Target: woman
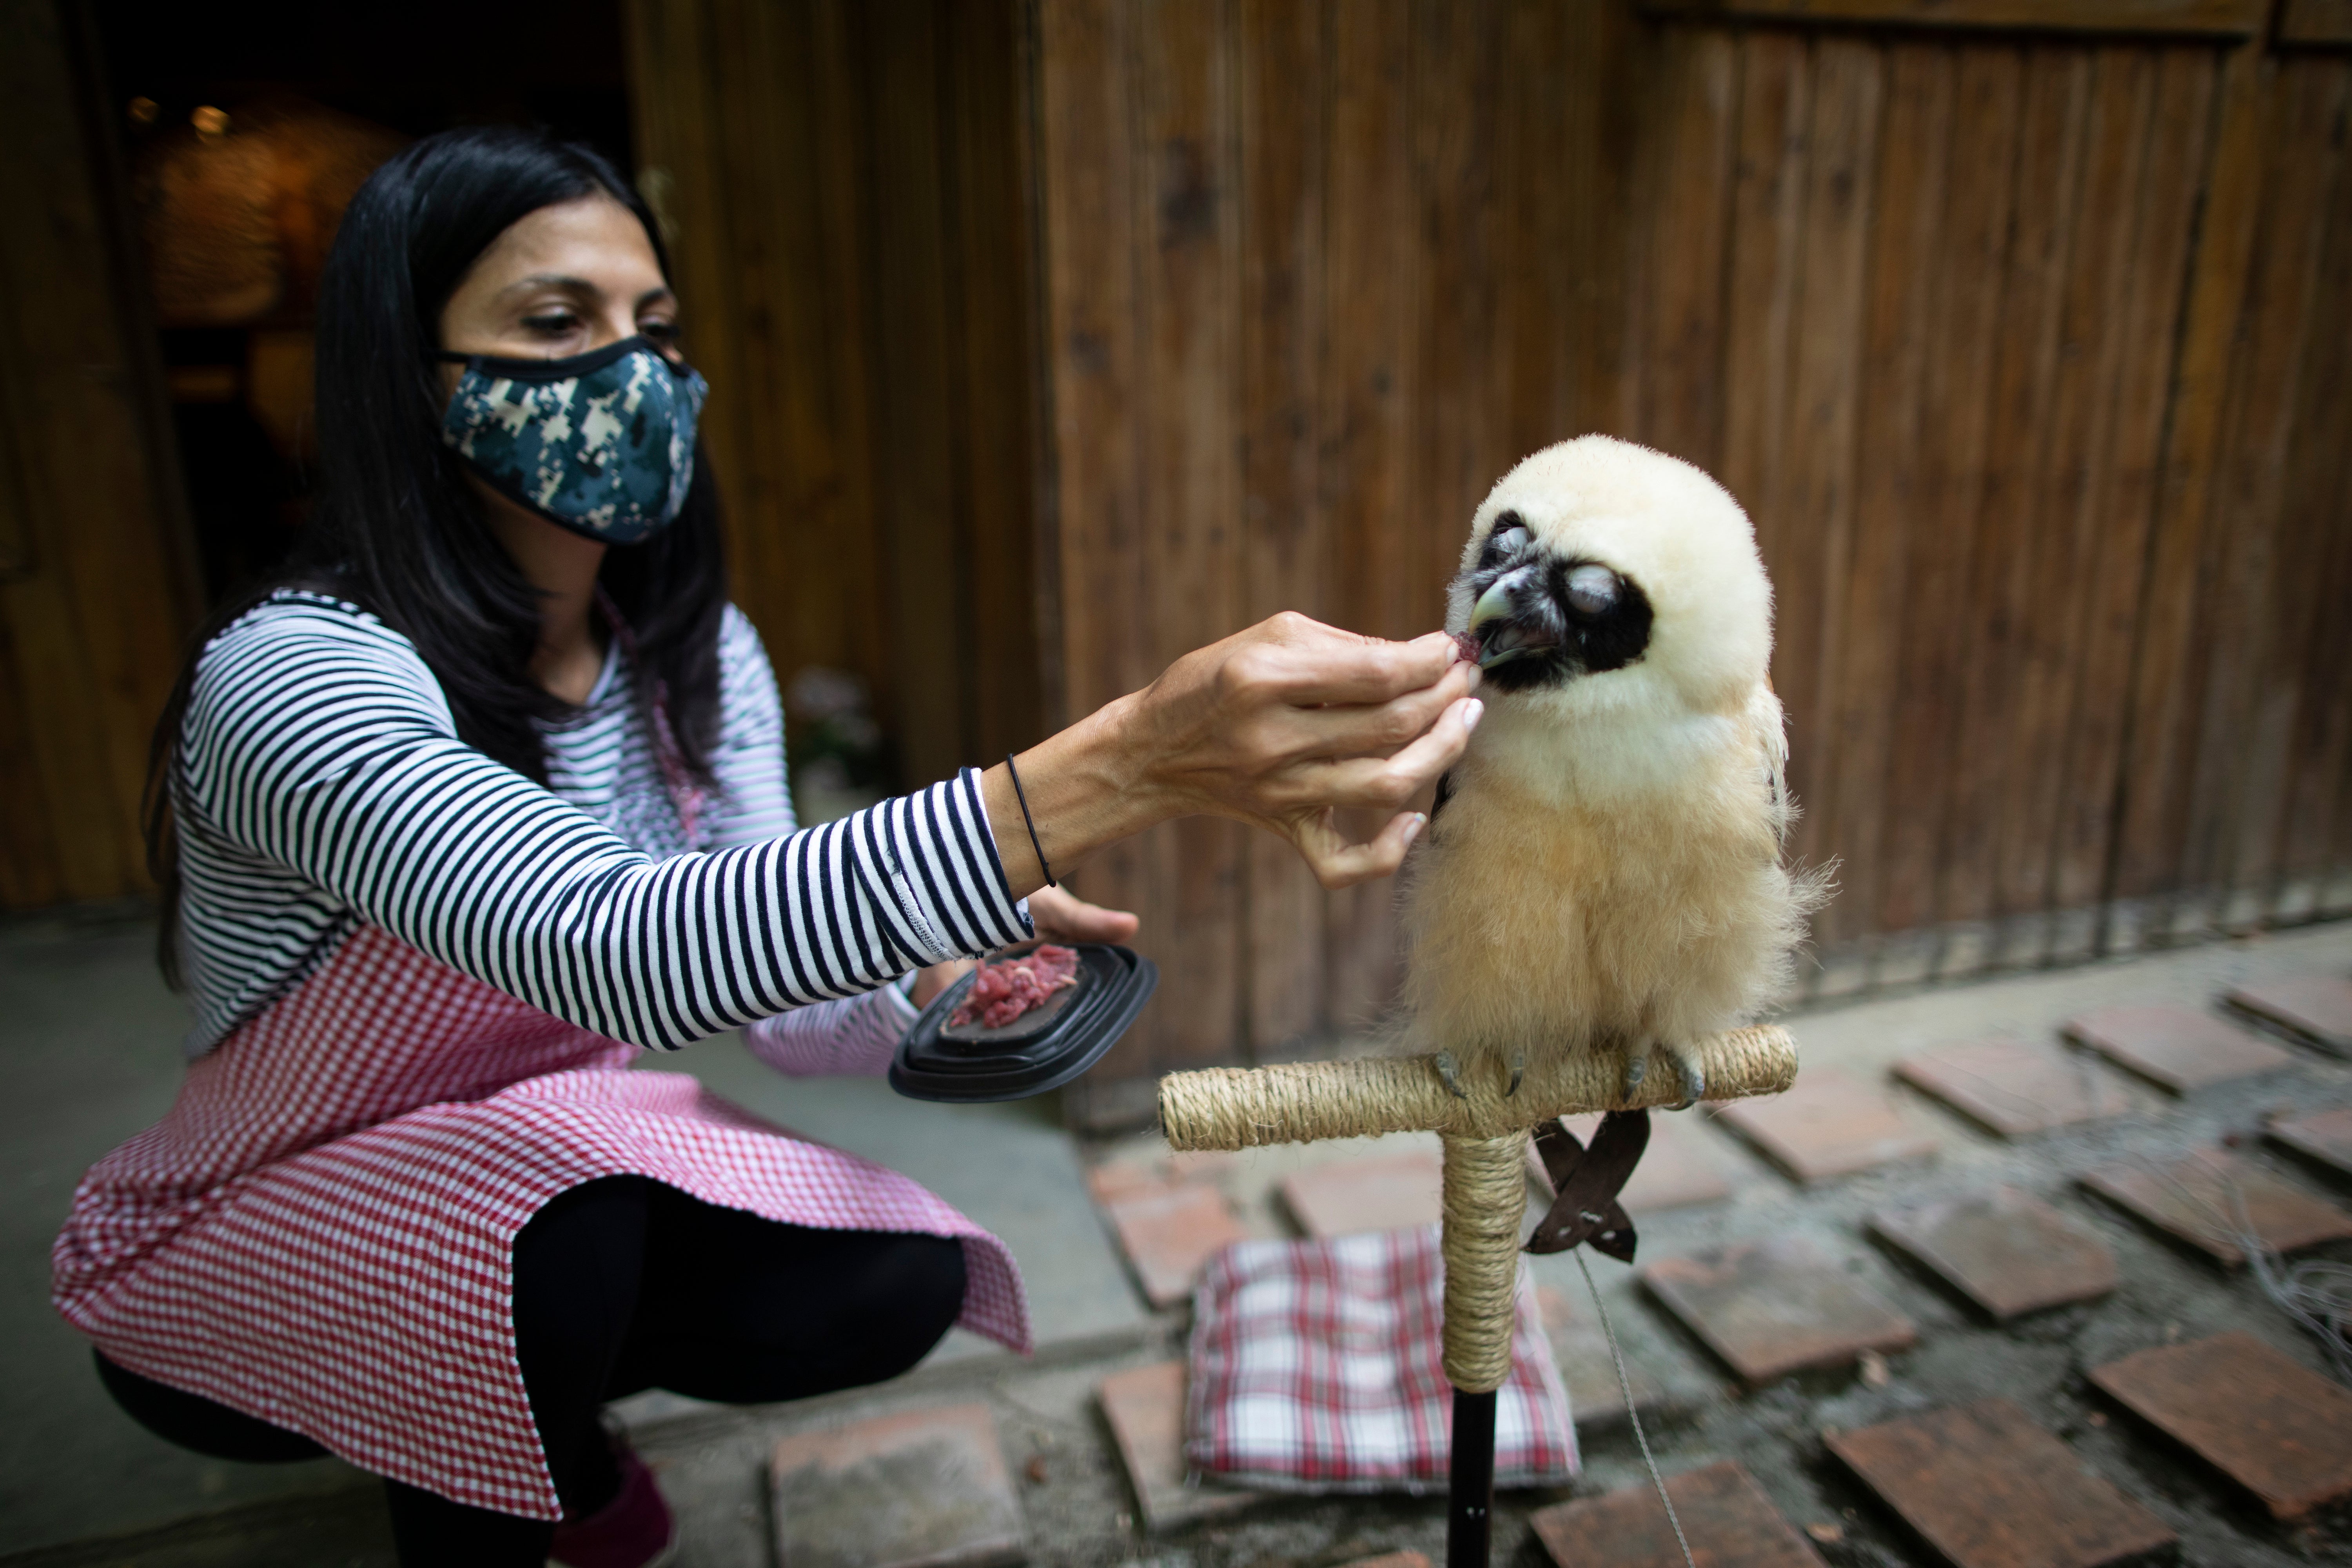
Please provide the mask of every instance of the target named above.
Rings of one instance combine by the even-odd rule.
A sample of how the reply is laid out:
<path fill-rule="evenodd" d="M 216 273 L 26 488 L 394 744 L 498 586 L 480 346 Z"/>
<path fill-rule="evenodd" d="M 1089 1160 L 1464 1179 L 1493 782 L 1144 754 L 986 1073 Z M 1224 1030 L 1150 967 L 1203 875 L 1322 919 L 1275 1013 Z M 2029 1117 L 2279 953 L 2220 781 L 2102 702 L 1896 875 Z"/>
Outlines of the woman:
<path fill-rule="evenodd" d="M 753 1050 L 788 1072 L 880 1072 L 908 1019 L 963 959 L 1032 933 L 1116 941 L 1135 923 L 1050 887 L 1098 847 L 1179 814 L 1215 811 L 1285 832 L 1333 887 L 1393 870 L 1422 820 L 1402 804 L 1458 755 L 1477 714 L 1475 672 L 1441 636 L 1391 646 L 1285 616 L 1186 658 L 1153 683 L 1019 757 L 805 833 L 791 820 L 778 695 L 756 634 L 726 602 L 712 485 L 693 437 L 704 387 L 680 354 L 677 308 L 646 209 L 604 159 L 531 132 L 475 129 L 425 140 L 383 166 L 349 207 L 322 287 L 317 357 L 320 493 L 299 557 L 279 581 L 215 616 L 160 729 L 159 870 L 172 892 L 164 952 L 183 964 L 197 1013 L 187 1083 L 169 1117 L 92 1168 L 55 1249 L 56 1297 L 125 1408 L 163 1436 L 219 1456 L 266 1460 L 332 1452 L 385 1477 L 403 1563 L 641 1564 L 667 1551 L 671 1522 L 647 1472 L 599 1426 L 604 1401 L 648 1386 L 733 1402 L 782 1400 L 887 1378 L 913 1364 L 952 1322 L 1026 1347 L 1020 1280 L 1003 1246 L 903 1176 L 777 1131 L 675 1075 L 626 1072 L 631 1058 L 744 1024 Z M 1347 844 L 1330 808 L 1373 805 L 1395 814 L 1370 844 Z"/>

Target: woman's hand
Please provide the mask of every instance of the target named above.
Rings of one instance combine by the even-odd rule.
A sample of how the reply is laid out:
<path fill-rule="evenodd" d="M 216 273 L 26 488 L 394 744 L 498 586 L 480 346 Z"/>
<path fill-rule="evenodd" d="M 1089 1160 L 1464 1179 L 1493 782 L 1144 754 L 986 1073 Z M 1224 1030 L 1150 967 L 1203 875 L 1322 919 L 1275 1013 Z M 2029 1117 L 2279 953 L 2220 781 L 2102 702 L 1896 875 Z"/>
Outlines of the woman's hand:
<path fill-rule="evenodd" d="M 1139 918 L 1132 913 L 1097 906 L 1054 887 L 1040 887 L 1028 895 L 1029 912 L 1038 938 L 1067 943 L 1091 942 L 1118 943 L 1132 939 L 1139 925 Z M 927 1006 L 932 999 L 976 966 L 972 959 L 958 959 L 918 970 L 909 998 L 918 1009 Z"/>
<path fill-rule="evenodd" d="M 919 1011 L 924 1008 L 943 991 L 976 967 L 976 961 L 963 957 L 917 970 L 909 994 L 909 1000 Z"/>
<path fill-rule="evenodd" d="M 1288 612 L 1180 659 L 1146 689 L 1121 699 L 1019 758 L 1018 766 L 1038 845 L 1058 877 L 1095 850 L 1163 820 L 1192 814 L 1220 815 L 1264 826 L 1291 840 L 1328 889 L 1393 873 L 1425 818 L 1403 807 L 1462 755 L 1483 708 L 1473 697 L 1479 673 L 1443 632 L 1400 644 L 1362 637 Z M 1016 891 L 1037 888 L 1045 879 L 1006 768 L 999 765 L 985 775 L 986 801 L 997 845 Z M 1351 845 L 1335 825 L 1335 810 L 1373 806 L 1394 814 L 1370 842 Z"/>
<path fill-rule="evenodd" d="M 1056 887 L 1042 887 L 1028 894 L 1029 913 L 1038 937 L 1066 943 L 1093 942 L 1121 943 L 1132 939 L 1139 925 L 1139 918 L 1131 912 L 1111 910 L 1087 902 Z"/>

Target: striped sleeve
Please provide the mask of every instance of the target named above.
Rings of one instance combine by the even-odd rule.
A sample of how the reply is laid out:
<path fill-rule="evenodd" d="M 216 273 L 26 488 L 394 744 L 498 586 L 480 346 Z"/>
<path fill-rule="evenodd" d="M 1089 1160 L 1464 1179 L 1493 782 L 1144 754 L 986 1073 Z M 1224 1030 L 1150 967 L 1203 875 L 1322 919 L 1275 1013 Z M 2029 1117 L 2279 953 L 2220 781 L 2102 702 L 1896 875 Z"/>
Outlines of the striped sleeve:
<path fill-rule="evenodd" d="M 1025 934 L 989 830 L 975 771 L 817 828 L 655 863 L 553 794 L 458 742 L 436 682 L 404 638 L 349 606 L 282 598 L 228 630 L 203 656 L 186 721 L 180 798 L 205 834 L 245 852 L 263 874 L 279 867 L 444 962 L 518 998 L 611 1037 L 665 1050 L 793 1007 L 858 994 L 913 967 L 987 951 Z"/>

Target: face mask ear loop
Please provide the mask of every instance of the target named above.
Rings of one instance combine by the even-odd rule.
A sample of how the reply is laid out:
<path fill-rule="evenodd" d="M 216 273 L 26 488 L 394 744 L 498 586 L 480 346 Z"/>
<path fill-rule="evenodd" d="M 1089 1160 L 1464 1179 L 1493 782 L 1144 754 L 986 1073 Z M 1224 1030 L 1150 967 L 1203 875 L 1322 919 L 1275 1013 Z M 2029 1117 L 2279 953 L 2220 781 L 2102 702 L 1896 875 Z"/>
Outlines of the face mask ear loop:
<path fill-rule="evenodd" d="M 691 778 L 669 718 L 667 681 L 655 680 L 650 714 L 652 738 L 666 788 L 679 816 L 685 843 L 689 852 L 698 848 L 700 819 L 709 793 Z M 634 668 L 644 669 L 639 646 L 624 615 L 600 582 L 595 588 L 595 600 L 614 637 Z"/>

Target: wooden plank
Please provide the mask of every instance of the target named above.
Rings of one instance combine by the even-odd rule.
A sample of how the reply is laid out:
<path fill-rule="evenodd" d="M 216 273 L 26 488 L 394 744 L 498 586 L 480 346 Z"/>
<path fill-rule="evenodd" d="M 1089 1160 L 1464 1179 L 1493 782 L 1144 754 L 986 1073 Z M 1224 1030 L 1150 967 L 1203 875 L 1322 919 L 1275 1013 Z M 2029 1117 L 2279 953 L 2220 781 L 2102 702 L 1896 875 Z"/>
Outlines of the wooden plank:
<path fill-rule="evenodd" d="M 970 716 L 971 760 L 983 763 L 1034 743 L 1046 732 L 1041 668 L 1040 605 L 1058 597 L 1043 571 L 1036 504 L 1042 386 L 1032 273 L 1034 214 L 1029 204 L 1026 73 L 1022 30 L 1026 11 L 1013 0 L 946 5 L 949 109 L 944 124 L 957 265 L 952 270 L 959 480 L 969 542 L 966 554 L 973 704 Z"/>
<path fill-rule="evenodd" d="M 1252 623 L 1286 608 L 1328 620 L 1332 543 L 1321 499 L 1317 422 L 1324 319 L 1324 184 L 1327 170 L 1326 6 L 1285 0 L 1242 0 L 1237 19 L 1240 62 L 1240 399 L 1245 428 L 1242 471 L 1241 619 Z M 1244 975 L 1248 1047 L 1255 1058 L 1284 1057 L 1324 1028 L 1327 987 L 1323 891 L 1291 846 L 1270 834 L 1251 833 L 1246 841 Z"/>
<path fill-rule="evenodd" d="M 1642 287 L 1647 307 L 1640 324 L 1638 427 L 1643 442 L 1711 471 L 1719 465 L 1722 437 L 1725 269 L 1730 251 L 1738 55 L 1736 38 L 1718 29 L 1675 28 L 1665 37 L 1659 74 L 1660 118 L 1653 212 L 1646 216 L 1651 248 Z"/>
<path fill-rule="evenodd" d="M 1240 575 L 1239 260 L 1238 120 L 1234 73 L 1234 21 L 1230 2 L 1139 5 L 1131 38 L 1138 153 L 1151 175 L 1132 189 L 1140 260 L 1140 496 L 1153 663 L 1162 664 L 1243 626 Z M 1167 1067 L 1232 1059 L 1241 1043 L 1244 828 L 1223 819 L 1187 818 L 1148 835 L 1159 928 L 1140 939 L 1165 969 L 1184 978 L 1185 1005 L 1162 1012 L 1157 1060 Z"/>
<path fill-rule="evenodd" d="M 1967 700 L 1970 579 L 1991 437 L 1993 371 L 2015 190 L 2024 74 L 2022 57 L 2012 47 L 1973 47 L 1958 53 L 1947 194 L 1939 245 L 1942 271 L 1922 374 L 1916 531 L 1911 543 L 1897 689 L 1905 699 L 1895 706 L 1877 918 L 1883 931 L 1917 928 L 1939 918 L 1940 847 L 1955 801 L 1955 762 Z"/>
<path fill-rule="evenodd" d="M 867 258 L 875 431 L 872 478 L 881 551 L 901 782 L 913 788 L 950 776 L 961 764 L 977 760 L 969 729 L 977 700 L 970 523 L 959 479 L 949 279 L 962 258 L 950 252 L 943 161 L 944 15 L 930 4 L 858 8 L 845 16 L 853 68 L 869 85 L 858 106 L 870 159 L 859 182 L 862 256 Z"/>
<path fill-rule="evenodd" d="M 2068 775 L 2069 742 L 2084 705 L 2080 679 L 2089 584 L 2099 534 L 2106 526 L 2108 456 L 2125 323 L 2117 308 L 2130 262 L 2131 220 L 2152 104 L 2152 59 L 2145 51 L 2102 48 L 2088 55 L 2089 86 L 2080 182 L 2075 190 L 2057 372 L 2025 616 L 2018 724 L 2011 753 L 2007 822 L 2000 865 L 2001 910 L 2014 921 L 2003 956 L 2013 964 L 2085 955 L 2093 928 L 2080 911 L 2054 904 L 2058 828 L 2067 796 L 2086 784 Z"/>
<path fill-rule="evenodd" d="M 1895 27 L 2035 29 L 2084 33 L 2120 33 L 2243 37 L 2260 32 L 2268 18 L 2267 0 L 1640 0 L 1644 12 L 1675 18 L 1859 24 Z"/>
<path fill-rule="evenodd" d="M 2286 507 L 2303 542 L 2297 548 L 2309 574 L 2313 604 L 2321 607 L 2298 647 L 2302 700 L 2294 727 L 2287 801 L 2281 817 L 2277 853 L 2282 898 L 2278 917 L 2290 920 L 2332 911 L 2332 880 L 2352 866 L 2352 847 L 2337 842 L 2335 816 L 2339 796 L 2352 782 L 2352 617 L 2335 612 L 2352 601 L 2352 532 L 2341 521 L 2352 510 L 2352 445 L 2333 436 L 2352 427 L 2352 354 L 2321 353 L 2308 356 Z M 2342 343 L 2352 331 L 2352 181 L 2338 175 L 2315 317 L 2315 342 Z"/>
<path fill-rule="evenodd" d="M 1349 0 L 1331 8 L 1326 291 L 1328 315 L 1318 415 L 1319 480 L 1329 537 L 1345 542 L 1333 565 L 1334 616 L 1339 624 L 1375 636 L 1410 635 L 1427 614 L 1402 519 L 1410 503 L 1415 447 L 1410 435 L 1419 378 L 1413 310 L 1422 291 L 1410 117 L 1411 51 L 1407 0 Z M 1392 991 L 1397 974 L 1391 889 L 1376 882 L 1329 896 L 1327 921 L 1327 1016 L 1335 1029 L 1360 1027 L 1373 1019 Z"/>
<path fill-rule="evenodd" d="M 1877 132 L 1873 237 L 1864 289 L 1864 354 L 1855 417 L 1858 447 L 1850 568 L 1831 603 L 1840 627 L 1841 652 L 1828 677 L 1830 770 L 1825 805 L 1833 815 L 1829 841 L 1843 861 L 1840 895 L 1816 922 L 1817 938 L 1824 946 L 1884 929 L 1878 908 L 1885 866 L 1880 844 L 1886 816 L 1896 684 L 1906 618 L 1937 614 L 1940 606 L 1907 602 L 1908 553 L 1918 512 L 1927 499 L 1920 469 L 1928 351 L 1944 245 L 1943 222 L 1952 142 L 1956 64 L 1954 52 L 1938 45 L 1898 41 L 1885 50 L 1885 111 Z"/>
<path fill-rule="evenodd" d="M 2327 46 L 2352 45 L 2352 0 L 2283 0 L 2275 38 L 2281 45 Z"/>
<path fill-rule="evenodd" d="M 2234 401 L 2235 424 L 2221 492 L 2227 544 L 2209 553 L 2209 581 L 2220 598 L 2202 727 L 2218 742 L 2200 749 L 2182 879 L 2192 889 L 2210 886 L 2216 893 L 2207 919 L 2227 929 L 2242 929 L 2266 915 L 2288 746 L 2299 696 L 2296 665 L 2309 563 L 2292 557 L 2282 531 L 2300 384 L 2309 354 L 2343 352 L 2340 339 L 2321 347 L 2312 332 L 2328 214 L 2342 163 L 2341 138 L 2347 77 L 2338 61 L 2305 56 L 2283 62 L 2275 81 L 2263 233 L 2255 251 Z M 2344 433 L 2329 430 L 2315 438 L 2340 442 Z"/>
<path fill-rule="evenodd" d="M 710 7 L 702 0 L 628 0 L 622 7 L 625 60 L 638 184 L 657 214 L 692 359 L 713 385 L 735 394 L 741 384 L 736 366 L 740 338 L 721 324 L 731 311 L 730 205 L 719 198 L 720 153 L 712 100 Z M 699 422 L 700 443 L 718 476 L 722 493 L 736 508 L 751 504 L 742 473 L 744 399 L 740 395 L 714 399 Z"/>
<path fill-rule="evenodd" d="M 2065 273 L 2087 96 L 2087 63 L 2077 49 L 2034 49 L 2025 55 L 2013 219 L 1996 325 L 1991 422 L 1963 637 L 1970 652 L 1949 826 L 1946 836 L 1943 909 L 1948 921 L 1973 924 L 1972 941 L 1948 941 L 1942 968 L 1948 973 L 1965 972 L 1999 958 L 1996 920 L 2004 913 L 2000 870 L 2011 745 L 2020 725 L 2025 628 L 2042 490 L 2040 482 L 2055 395 Z"/>
<path fill-rule="evenodd" d="M 695 52 L 677 60 L 677 70 L 708 78 L 703 129 L 675 173 L 685 209 L 722 224 L 694 267 L 704 286 L 718 284 L 718 301 L 698 306 L 707 329 L 688 340 L 713 369 L 714 454 L 726 490 L 738 600 L 761 631 L 781 679 L 811 664 L 850 669 L 869 683 L 886 726 L 897 728 L 885 577 L 876 523 L 872 419 L 864 363 L 870 351 L 861 258 L 858 160 L 864 142 L 849 36 L 839 6 L 805 0 L 781 6 L 715 0 Z"/>
<path fill-rule="evenodd" d="M 37 794 L 43 806 L 8 822 L 11 900 L 106 899 L 146 889 L 138 814 L 152 729 L 176 671 L 194 608 L 194 577 L 162 420 L 152 406 L 160 382 L 119 206 L 120 176 L 110 146 L 112 113 L 96 104 L 94 67 L 53 5 L 21 5 L 0 15 L 0 80 L 16 111 L 13 153 L 0 169 L 0 189 L 14 211 L 40 216 L 14 233 L 5 261 L 4 342 L 18 361 L 7 413 L 17 424 L 4 445 L 23 461 L 16 476 L 30 531 L 16 579 L 0 586 L 10 746 L 24 765 L 10 768 L 12 795 Z"/>
<path fill-rule="evenodd" d="M 856 58 L 855 27 L 868 9 L 851 0 L 804 0 L 807 20 L 797 54 L 788 58 L 767 55 L 776 67 L 773 83 L 746 82 L 746 90 L 800 95 L 793 152 L 804 172 L 807 207 L 778 214 L 794 226 L 790 239 L 810 260 L 770 282 L 770 292 L 751 299 L 754 305 L 785 297 L 793 345 L 788 362 L 823 414 L 804 428 L 791 472 L 793 501 L 781 531 L 793 586 L 794 623 L 825 627 L 826 638 L 812 651 L 830 663 L 849 656 L 874 689 L 877 717 L 903 746 L 908 737 L 887 580 L 894 566 L 881 523 L 878 479 L 890 431 L 878 423 L 877 384 L 886 371 L 876 356 L 875 312 L 894 308 L 878 279 L 871 238 L 871 203 L 876 197 L 871 141 L 861 132 L 873 84 Z"/>
<path fill-rule="evenodd" d="M 1838 852 L 1828 828 L 1837 804 L 1827 792 L 1830 719 L 1838 655 L 1837 626 L 1828 609 L 1841 599 L 1852 545 L 1856 429 L 1862 379 L 1864 282 L 1882 89 L 1882 60 L 1877 47 L 1859 40 L 1834 37 L 1816 43 L 1805 245 L 1787 466 L 1788 564 L 1777 583 L 1782 607 L 1773 679 L 1790 717 L 1792 790 L 1806 807 L 1793 837 L 1796 860 L 1819 865 Z"/>
<path fill-rule="evenodd" d="M 790 424 L 809 419 L 808 406 L 775 407 L 779 320 L 768 307 L 774 226 L 803 194 L 778 181 L 793 167 L 761 107 L 795 114 L 797 93 L 751 99 L 745 83 L 768 74 L 751 62 L 751 23 L 784 24 L 785 7 L 750 15 L 740 5 L 689 0 L 646 0 L 640 8 L 654 23 L 630 62 L 641 160 L 670 175 L 667 208 L 678 225 L 674 258 L 686 344 L 714 390 L 702 424 L 727 512 L 727 559 L 733 598 L 763 636 L 780 679 L 788 680 L 823 639 L 831 619 L 804 626 L 792 602 L 796 584 L 783 557 L 788 489 L 781 473 Z M 777 409 L 773 424 L 762 426 L 762 409 Z M 853 663 L 836 655 L 824 663 Z"/>
<path fill-rule="evenodd" d="M 1719 477 L 1750 515 L 1766 567 L 1778 584 L 1785 574 L 1790 520 L 1784 493 L 1790 405 L 1801 282 L 1811 78 L 1809 49 L 1798 35 L 1759 30 L 1741 40 L 1741 83 L 1722 380 L 1739 394 L 1726 398 Z M 1780 617 L 1784 637 L 1789 617 L 1784 598 Z"/>
<path fill-rule="evenodd" d="M 1455 5 L 1445 0 L 1416 0 L 1412 9 L 1413 169 L 1419 243 L 1426 247 L 1412 317 L 1418 328 L 1415 493 L 1407 508 L 1388 524 L 1409 531 L 1411 619 L 1399 630 L 1412 636 L 1442 623 L 1444 584 L 1454 575 L 1471 514 L 1516 455 L 1503 448 L 1496 416 L 1502 384 L 1496 339 L 1499 269 L 1496 153 L 1504 39 L 1495 8 Z"/>
<path fill-rule="evenodd" d="M 1647 199 L 1647 118 L 1655 99 L 1659 29 L 1643 25 L 1629 5 L 1607 4 L 1566 6 L 1568 62 L 1561 72 L 1559 201 L 1573 217 L 1567 384 L 1560 389 L 1563 432 L 1633 436 L 1637 428 L 1631 330 L 1639 299 L 1634 284 L 1648 247 L 1644 225 L 1626 219 Z"/>
<path fill-rule="evenodd" d="M 2199 659 L 2209 640 L 2211 596 L 2203 584 L 2207 532 L 2217 527 L 2214 482 L 2223 438 L 2231 364 L 2261 214 L 2263 114 L 2270 65 L 2252 46 L 2231 52 L 2221 70 L 2214 144 L 2206 166 L 2203 205 L 2176 364 L 2145 606 L 2133 679 L 2114 886 L 2117 898 L 2144 899 L 2179 886 L 2201 713 L 2195 696 Z"/>
<path fill-rule="evenodd" d="M 1579 29 L 1570 9 L 1538 0 L 1501 0 L 1505 57 L 1517 66 L 1501 76 L 1496 153 L 1499 242 L 1495 339 L 1498 356 L 1497 444 L 1506 463 L 1579 433 L 1568 421 L 1580 250 L 1591 226 L 1577 199 L 1589 182 L 1567 165 L 1591 145 L 1571 141 L 1580 114 L 1564 108 L 1564 99 L 1592 96 L 1594 61 L 1581 57 L 1570 40 Z"/>
<path fill-rule="evenodd" d="M 2214 61 L 2201 51 L 2167 50 L 2155 57 L 2129 237 L 2114 264 L 2111 380 L 2103 396 L 2112 401 L 2097 492 L 2082 519 L 2090 544 L 2080 580 L 2077 702 L 2068 730 L 2057 811 L 2052 901 L 2063 922 L 2110 898 L 2134 649 L 2145 598 L 2176 324 L 2183 308 L 2216 71 Z M 2102 946 L 2127 935 L 2107 929 L 2096 938 Z"/>
<path fill-rule="evenodd" d="M 66 894 L 52 846 L 55 830 L 42 771 L 34 750 L 34 728 L 19 697 L 18 662 L 6 617 L 0 617 L 0 812 L 5 812 L 6 831 L 0 833 L 0 908 L 15 910 L 37 909 L 59 901 Z"/>
<path fill-rule="evenodd" d="M 1044 305 L 1054 425 L 1054 518 L 1060 563 L 1063 657 L 1068 712 L 1081 716 L 1150 679 L 1149 627 L 1137 607 L 1147 602 L 1142 520 L 1138 494 L 1137 186 L 1141 178 L 1128 108 L 1133 93 L 1126 6 L 1116 0 L 1045 0 L 1037 9 L 1038 181 L 1042 187 Z M 1145 904 L 1143 847 L 1129 840 L 1097 856 L 1075 882 L 1082 896 L 1153 918 L 1160 911 Z M 1148 1011 L 1097 1072 L 1105 1079 L 1142 1077 L 1153 1069 L 1164 1005 Z"/>

